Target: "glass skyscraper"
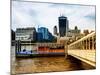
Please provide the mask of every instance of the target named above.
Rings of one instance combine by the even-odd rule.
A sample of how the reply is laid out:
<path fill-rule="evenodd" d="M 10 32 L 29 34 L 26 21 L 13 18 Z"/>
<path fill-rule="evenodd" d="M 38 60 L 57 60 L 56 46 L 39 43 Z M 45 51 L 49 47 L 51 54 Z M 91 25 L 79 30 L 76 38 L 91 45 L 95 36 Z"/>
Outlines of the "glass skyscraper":
<path fill-rule="evenodd" d="M 49 33 L 48 29 L 44 27 L 40 27 L 39 29 L 38 27 L 38 33 L 42 33 L 43 40 L 44 39 L 48 39 L 49 38 L 48 33 Z"/>
<path fill-rule="evenodd" d="M 68 31 L 69 29 L 69 27 L 67 17 L 63 16 L 61 16 L 57 19 L 59 19 L 59 33 L 60 37 L 64 37 Z"/>

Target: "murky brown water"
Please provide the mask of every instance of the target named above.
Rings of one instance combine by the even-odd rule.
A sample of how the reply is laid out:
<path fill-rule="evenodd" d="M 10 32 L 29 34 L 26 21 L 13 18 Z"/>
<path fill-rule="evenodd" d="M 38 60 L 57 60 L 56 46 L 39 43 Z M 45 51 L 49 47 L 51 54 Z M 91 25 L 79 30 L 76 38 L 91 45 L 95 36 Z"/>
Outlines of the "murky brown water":
<path fill-rule="evenodd" d="M 25 73 L 23 74 L 28 73 L 33 73 L 48 72 L 56 72 L 60 71 L 59 72 L 63 71 L 67 71 L 82 70 L 95 69 L 95 68 L 77 59 L 72 57 L 73 56 L 68 56 L 68 57 L 66 60 L 64 56 L 60 56 L 50 57 L 42 57 L 28 58 L 19 58 L 15 59 L 14 57 L 15 57 L 13 50 L 12 52 L 12 57 L 11 55 L 12 59 L 12 65 L 11 63 L 12 67 L 12 72 L 11 70 L 12 74 L 21 74 Z M 12 47 L 13 49 L 15 48 L 13 47 Z"/>
<path fill-rule="evenodd" d="M 23 73 L 32 73 L 47 72 L 51 72 L 61 71 L 65 71 L 80 70 L 91 69 L 95 68 L 91 66 L 78 60 L 74 58 L 69 56 L 68 60 L 67 58 L 66 60 L 63 56 L 60 56 L 56 57 L 45 57 L 31 58 L 27 58 L 23 59 L 21 58 L 16 60 L 15 72 L 16 74 Z"/>

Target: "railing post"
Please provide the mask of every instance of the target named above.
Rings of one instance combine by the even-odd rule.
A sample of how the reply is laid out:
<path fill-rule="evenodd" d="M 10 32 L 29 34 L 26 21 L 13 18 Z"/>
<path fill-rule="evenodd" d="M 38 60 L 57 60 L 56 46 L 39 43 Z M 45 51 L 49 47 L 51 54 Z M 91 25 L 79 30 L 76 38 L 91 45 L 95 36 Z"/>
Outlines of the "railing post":
<path fill-rule="evenodd" d="M 87 38 L 86 40 L 86 51 L 87 49 Z"/>
<path fill-rule="evenodd" d="M 68 52 L 68 46 L 66 41 L 65 46 L 65 58 L 67 58 Z"/>
<path fill-rule="evenodd" d="M 94 50 L 94 36 L 92 36 L 92 50 Z"/>
<path fill-rule="evenodd" d="M 82 48 L 84 51 L 84 40 L 82 40 Z"/>

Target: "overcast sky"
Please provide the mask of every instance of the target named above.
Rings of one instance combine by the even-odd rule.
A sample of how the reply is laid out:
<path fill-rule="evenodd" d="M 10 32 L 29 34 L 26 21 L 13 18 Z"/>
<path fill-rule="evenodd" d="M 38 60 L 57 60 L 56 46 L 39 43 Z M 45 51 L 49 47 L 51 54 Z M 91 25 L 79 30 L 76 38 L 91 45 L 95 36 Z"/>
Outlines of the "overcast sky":
<path fill-rule="evenodd" d="M 44 27 L 48 28 L 51 33 L 53 32 L 53 27 L 56 25 L 58 28 L 58 17 L 61 15 L 63 15 L 67 17 L 69 21 L 69 28 L 72 29 L 75 27 L 73 26 L 78 26 L 79 29 L 84 30 L 84 29 L 95 30 L 95 6 L 89 6 L 79 5 L 65 4 L 61 4 L 47 3 L 43 3 L 29 2 L 13 1 L 12 4 L 12 29 L 15 30 L 17 29 L 15 28 L 30 27 L 36 27 L 36 29 L 39 27 Z"/>

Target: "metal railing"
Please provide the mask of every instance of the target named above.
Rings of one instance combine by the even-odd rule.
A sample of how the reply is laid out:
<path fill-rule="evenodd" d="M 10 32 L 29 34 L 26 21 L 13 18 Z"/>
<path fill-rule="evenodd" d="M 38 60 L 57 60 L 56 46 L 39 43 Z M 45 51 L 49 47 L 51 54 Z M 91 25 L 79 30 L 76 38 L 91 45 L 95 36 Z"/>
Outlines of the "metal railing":
<path fill-rule="evenodd" d="M 86 36 L 85 36 L 82 38 L 74 42 L 69 45 L 68 44 L 68 49 L 71 50 L 77 50 L 75 49 L 80 50 L 95 50 L 96 48 L 96 34 L 97 33 L 93 32 L 91 33 Z"/>

